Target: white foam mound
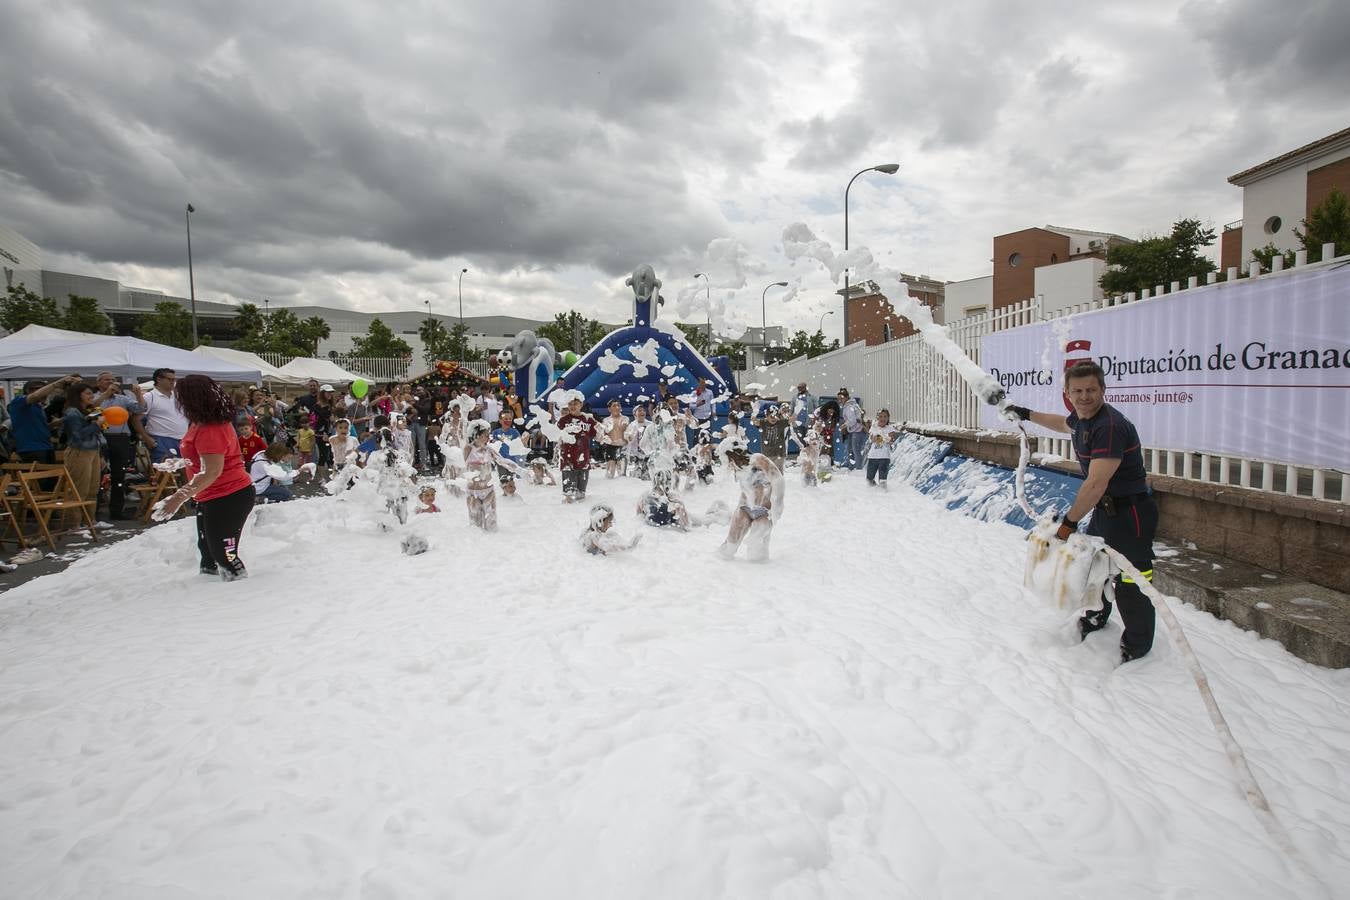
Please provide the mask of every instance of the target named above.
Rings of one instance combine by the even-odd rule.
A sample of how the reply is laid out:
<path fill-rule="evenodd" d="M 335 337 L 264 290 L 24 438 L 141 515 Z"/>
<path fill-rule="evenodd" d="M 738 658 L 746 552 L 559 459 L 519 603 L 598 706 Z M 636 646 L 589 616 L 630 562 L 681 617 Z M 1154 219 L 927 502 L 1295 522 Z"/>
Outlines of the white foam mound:
<path fill-rule="evenodd" d="M 498 498 L 498 533 L 471 528 L 464 499 L 433 478 L 442 512 L 392 522 L 378 484 L 363 477 L 337 495 L 268 506 L 246 526 L 239 549 L 251 577 L 231 585 L 198 574 L 195 522 L 183 518 L 91 551 L 69 569 L 0 592 L 0 897 L 225 897 L 948 898 L 1307 897 L 1227 776 L 1225 760 L 1189 676 L 1162 634 L 1151 656 L 1117 669 L 1118 620 L 1080 644 L 1069 612 L 1047 607 L 1021 585 L 1026 544 L 1019 529 L 967 519 L 893 481 L 887 493 L 840 473 L 826 490 L 800 490 L 792 477 L 764 566 L 716 558 L 739 494 L 729 478 L 681 495 L 715 524 L 688 530 L 646 528 L 633 510 L 649 482 L 593 477 L 584 503 L 561 504 L 560 489 L 521 483 L 518 502 Z M 1188 606 L 1175 607 L 1274 807 L 1326 885 L 1350 884 L 1350 672 L 1320 669 Z M 593 503 L 612 505 L 619 534 L 644 538 L 628 552 L 592 557 L 575 546 Z"/>

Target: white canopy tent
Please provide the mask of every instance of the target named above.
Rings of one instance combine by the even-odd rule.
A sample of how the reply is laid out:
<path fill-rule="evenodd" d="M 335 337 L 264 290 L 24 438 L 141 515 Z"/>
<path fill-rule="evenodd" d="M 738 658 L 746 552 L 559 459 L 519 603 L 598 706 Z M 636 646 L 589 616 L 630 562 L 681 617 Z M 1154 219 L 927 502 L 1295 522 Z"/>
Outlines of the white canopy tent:
<path fill-rule="evenodd" d="M 322 383 L 347 384 L 365 376 L 349 372 L 327 359 L 297 357 L 279 369 L 291 377 L 298 377 L 301 382 L 313 379 Z"/>
<path fill-rule="evenodd" d="M 34 324 L 30 324 L 0 339 L 0 345 L 10 342 L 53 341 L 89 341 L 101 339 L 109 336 L 78 332 Z"/>
<path fill-rule="evenodd" d="M 261 373 L 263 379 L 290 385 L 303 384 L 305 379 L 288 373 L 273 365 L 254 353 L 226 348 L 210 346 L 198 346 L 191 352 L 238 365 L 245 368 L 256 369 Z"/>
<path fill-rule="evenodd" d="M 0 341 L 0 379 L 16 380 L 60 377 L 76 372 L 92 380 L 100 372 L 112 372 L 127 381 L 142 379 L 158 368 L 169 368 L 180 374 L 205 374 L 219 381 L 261 383 L 261 373 L 258 369 L 135 338 L 83 335 L 75 339 L 51 340 L 15 340 L 17 334 Z"/>

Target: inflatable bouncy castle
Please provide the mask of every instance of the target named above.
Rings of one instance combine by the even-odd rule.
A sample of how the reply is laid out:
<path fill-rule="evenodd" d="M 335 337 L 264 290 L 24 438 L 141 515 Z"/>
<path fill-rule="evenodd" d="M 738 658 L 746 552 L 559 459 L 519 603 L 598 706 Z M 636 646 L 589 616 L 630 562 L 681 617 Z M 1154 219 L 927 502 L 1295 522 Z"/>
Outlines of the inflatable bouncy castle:
<path fill-rule="evenodd" d="M 581 391 L 588 407 L 602 416 L 610 399 L 619 399 L 627 414 L 635 404 L 649 402 L 658 397 L 658 384 L 665 380 L 671 393 L 677 396 L 692 393 L 700 376 L 720 401 L 735 391 L 728 366 L 724 376 L 688 342 L 683 333 L 674 323 L 658 319 L 661 283 L 650 265 L 641 265 L 626 282 L 634 292 L 632 325 L 613 331 L 569 368 L 559 383 L 560 388 Z"/>

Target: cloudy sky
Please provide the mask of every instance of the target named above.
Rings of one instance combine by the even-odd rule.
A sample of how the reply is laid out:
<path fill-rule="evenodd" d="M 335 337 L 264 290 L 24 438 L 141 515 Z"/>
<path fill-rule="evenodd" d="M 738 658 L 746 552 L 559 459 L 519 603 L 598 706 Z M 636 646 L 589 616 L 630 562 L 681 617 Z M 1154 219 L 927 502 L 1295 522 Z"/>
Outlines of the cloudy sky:
<path fill-rule="evenodd" d="M 851 246 L 867 246 L 883 266 L 954 281 L 989 273 L 992 235 L 1047 223 L 1142 236 L 1191 215 L 1219 226 L 1241 216 L 1240 194 L 1226 176 L 1348 125 L 1350 5 L 1341 0 L 1194 0 L 1184 3 L 983 2 L 911 3 L 877 0 L 605 0 L 244 2 L 0 0 L 0 218 L 43 248 L 48 268 L 114 277 L 126 284 L 185 294 L 184 204 L 193 202 L 193 249 L 199 297 L 378 309 L 423 309 L 454 314 L 461 267 L 466 315 L 500 313 L 543 318 L 569 307 L 610 322 L 630 314 L 624 274 L 650 262 L 687 316 L 702 321 L 692 274 L 712 272 L 711 294 L 730 322 L 758 324 L 761 288 L 778 279 L 793 283 L 769 312 L 769 322 L 814 330 L 822 313 L 838 307 L 829 275 L 817 263 L 784 256 L 782 230 L 797 221 L 842 250 L 844 184 L 861 167 L 898 161 L 900 173 L 860 177 L 850 197 Z M 840 335 L 839 315 L 825 319 L 827 335 Z"/>

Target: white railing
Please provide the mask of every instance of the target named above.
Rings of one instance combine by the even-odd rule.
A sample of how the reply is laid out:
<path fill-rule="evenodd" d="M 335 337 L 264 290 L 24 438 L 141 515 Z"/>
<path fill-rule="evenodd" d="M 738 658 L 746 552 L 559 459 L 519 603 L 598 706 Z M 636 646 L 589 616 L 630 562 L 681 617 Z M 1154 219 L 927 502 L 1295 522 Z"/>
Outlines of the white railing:
<path fill-rule="evenodd" d="M 737 372 L 738 385 L 759 384 L 761 395 L 787 398 L 799 382 L 806 382 L 812 393 L 832 396 L 839 387 L 848 387 L 866 410 L 888 409 L 893 420 L 926 427 L 980 430 L 980 403 L 953 368 L 917 334 L 870 348 L 859 342 L 814 358 L 802 357 L 779 364 Z M 1145 463 L 1152 474 L 1350 505 L 1350 475 L 1343 471 L 1182 449 L 1145 447 Z M 982 338 L 988 333 L 1123 304 L 1147 302 L 1199 286 L 1195 277 L 1184 287 L 1176 282 L 1141 292 L 1088 301 L 1045 313 L 1039 297 L 947 324 L 952 338 L 978 365 Z M 1294 268 L 1285 270 L 1276 256 L 1274 271 L 1264 274 L 1254 261 L 1248 271 L 1251 278 L 1270 278 L 1296 271 L 1350 263 L 1350 255 L 1332 259 L 1333 245 L 1323 246 L 1323 263 L 1308 265 L 1305 251 L 1297 251 Z M 1041 436 L 1037 438 L 1040 453 L 1073 460 L 1071 441 Z M 1226 272 L 1226 283 L 1238 279 L 1237 269 Z M 1205 284 L 1215 284 L 1217 273 L 1211 273 Z"/>

